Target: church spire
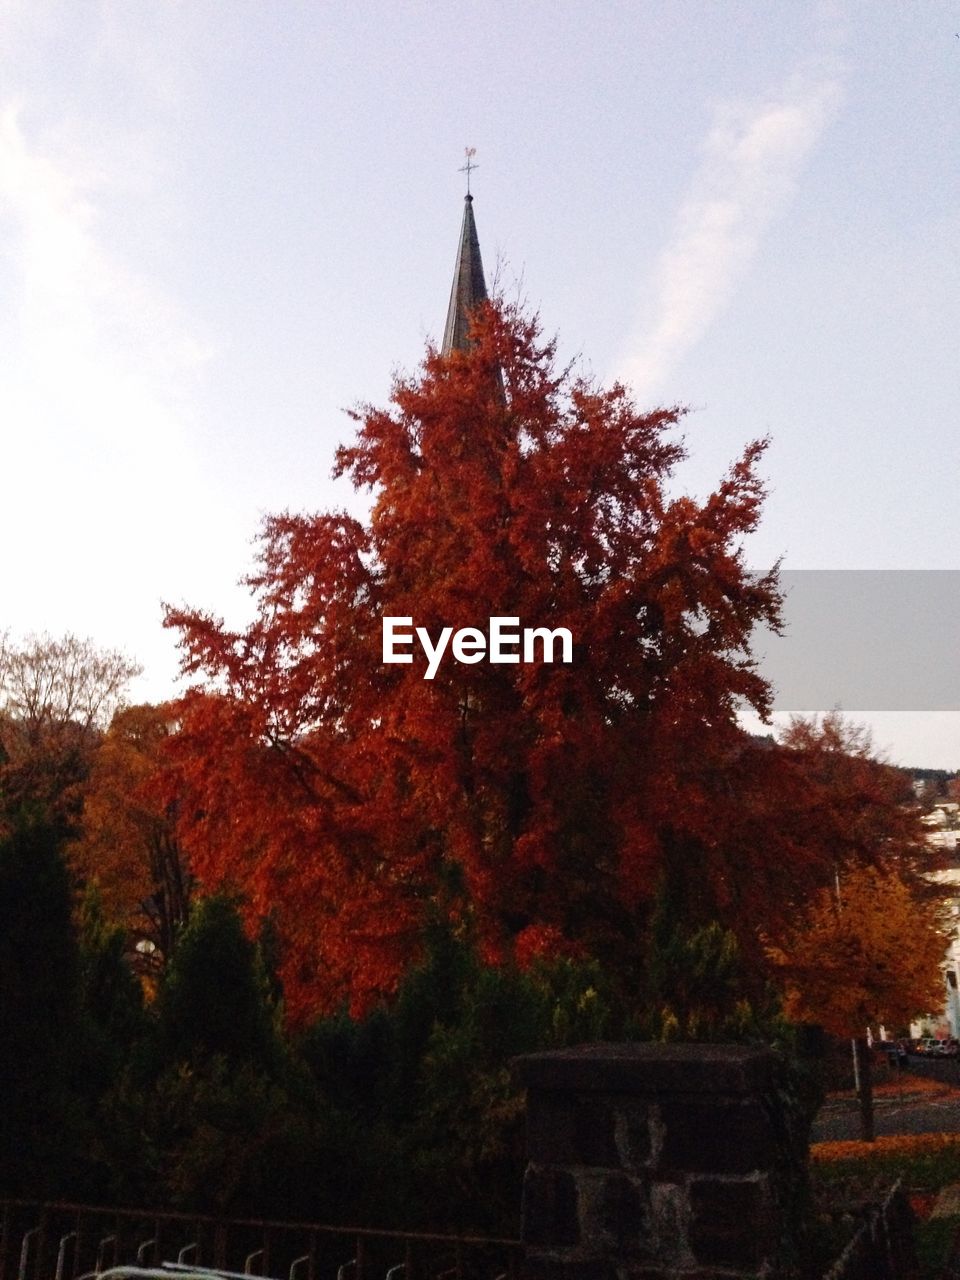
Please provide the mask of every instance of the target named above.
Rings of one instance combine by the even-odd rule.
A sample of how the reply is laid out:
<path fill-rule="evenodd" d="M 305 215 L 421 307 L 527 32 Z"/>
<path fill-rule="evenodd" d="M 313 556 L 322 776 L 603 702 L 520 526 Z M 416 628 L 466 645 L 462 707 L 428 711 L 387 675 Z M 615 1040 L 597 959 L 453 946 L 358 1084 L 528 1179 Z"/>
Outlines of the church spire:
<path fill-rule="evenodd" d="M 473 308 L 487 299 L 487 295 L 476 227 L 472 207 L 473 198 L 469 190 L 469 172 L 474 167 L 471 163 L 472 149 L 468 149 L 466 172 L 468 185 L 452 286 L 442 346 L 442 354 L 448 354 L 454 350 L 464 350 L 468 345 L 470 314 Z"/>

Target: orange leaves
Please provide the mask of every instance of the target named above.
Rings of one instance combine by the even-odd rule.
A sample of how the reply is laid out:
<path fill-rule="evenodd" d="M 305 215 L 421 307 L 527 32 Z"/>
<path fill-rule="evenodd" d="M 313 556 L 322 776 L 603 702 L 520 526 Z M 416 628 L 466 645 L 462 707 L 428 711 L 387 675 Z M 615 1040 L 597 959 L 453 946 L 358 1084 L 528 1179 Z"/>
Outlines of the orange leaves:
<path fill-rule="evenodd" d="M 935 908 L 921 900 L 896 873 L 862 866 L 845 869 L 836 887 L 824 888 L 815 896 L 783 943 L 769 945 L 769 955 L 786 983 L 786 1013 L 794 1019 L 817 1022 L 837 1036 L 862 1035 L 867 1025 L 881 1023 L 898 1028 L 942 1001 L 941 965 L 946 941 Z"/>
<path fill-rule="evenodd" d="M 528 968 L 539 959 L 553 959 L 574 954 L 576 950 L 564 936 L 556 926 L 537 924 L 527 926 L 515 939 L 514 957 L 518 966 L 522 969 Z"/>
<path fill-rule="evenodd" d="M 755 523 L 760 496 L 755 445 L 706 503 L 667 497 L 669 472 L 682 455 L 675 408 L 640 414 L 623 387 L 598 388 L 554 367 L 554 344 L 542 342 L 535 322 L 506 307 L 479 310 L 470 349 L 443 357 L 430 349 L 419 377 L 396 380 L 389 408 L 357 410 L 357 440 L 337 453 L 338 469 L 375 498 L 367 526 L 338 515 L 271 517 L 264 526 L 259 565 L 249 580 L 257 607 L 252 625 L 235 635 L 201 613 L 171 612 L 190 670 L 205 676 L 208 688 L 185 699 L 175 755 L 181 832 L 202 878 L 241 887 L 254 909 L 275 915 L 284 947 L 288 998 L 300 1010 L 389 991 L 416 948 L 419 928 L 439 913 L 473 930 L 486 953 L 503 956 L 571 946 L 623 956 L 637 945 L 636 911 L 653 889 L 664 854 L 664 828 L 707 833 L 730 796 L 716 781 L 745 746 L 734 716 L 738 697 L 764 707 L 767 692 L 750 668 L 747 645 L 754 624 L 776 618 L 775 583 L 752 583 L 742 566 L 740 542 Z M 489 617 L 506 615 L 529 627 L 567 628 L 575 639 L 573 664 L 442 662 L 433 681 L 423 680 L 423 663 L 383 665 L 381 618 L 412 617 L 435 638 L 443 627 L 486 627 Z M 703 864 L 704 892 L 730 901 L 718 859 Z"/>
<path fill-rule="evenodd" d="M 106 913 L 138 937 L 153 944 L 158 958 L 168 958 L 175 934 L 186 918 L 192 878 L 174 831 L 173 817 L 157 788 L 157 776 L 163 750 L 172 730 L 172 714 L 167 706 L 136 706 L 117 712 L 96 751 L 83 795 L 83 817 L 80 837 L 69 846 L 69 862 L 82 881 L 97 881 Z"/>
<path fill-rule="evenodd" d="M 954 1150 L 960 1143 L 960 1134 L 950 1133 L 925 1133 L 921 1134 L 879 1136 L 870 1142 L 850 1140 L 814 1143 L 810 1145 L 810 1159 L 817 1163 L 830 1163 L 855 1159 L 882 1160 L 886 1157 L 935 1154 Z"/>

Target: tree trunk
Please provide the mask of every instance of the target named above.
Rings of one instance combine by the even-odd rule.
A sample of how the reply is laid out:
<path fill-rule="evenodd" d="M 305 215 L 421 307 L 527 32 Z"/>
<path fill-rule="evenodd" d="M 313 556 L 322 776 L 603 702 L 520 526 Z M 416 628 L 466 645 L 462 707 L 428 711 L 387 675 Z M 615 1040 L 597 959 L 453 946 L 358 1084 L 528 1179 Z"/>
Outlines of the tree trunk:
<path fill-rule="evenodd" d="M 855 1050 L 859 1080 L 858 1093 L 860 1116 L 861 1140 L 867 1142 L 875 1141 L 871 1052 L 865 1037 L 855 1039 Z"/>

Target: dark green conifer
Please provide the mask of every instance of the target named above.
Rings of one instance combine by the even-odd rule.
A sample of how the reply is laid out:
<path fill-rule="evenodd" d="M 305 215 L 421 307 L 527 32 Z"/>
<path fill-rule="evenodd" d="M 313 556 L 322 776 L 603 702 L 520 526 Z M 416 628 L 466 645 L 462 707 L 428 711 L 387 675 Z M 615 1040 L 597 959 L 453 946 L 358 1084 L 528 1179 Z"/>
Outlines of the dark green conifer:
<path fill-rule="evenodd" d="M 71 896 L 68 876 L 55 831 L 47 824 L 21 817 L 0 844 L 0 1113 L 0 1191 L 6 1195 L 52 1193 L 59 1189 L 65 1166 L 70 1162 L 72 1108 L 69 1093 L 72 1055 L 77 1051 L 78 1005 L 78 953 L 71 917 Z"/>

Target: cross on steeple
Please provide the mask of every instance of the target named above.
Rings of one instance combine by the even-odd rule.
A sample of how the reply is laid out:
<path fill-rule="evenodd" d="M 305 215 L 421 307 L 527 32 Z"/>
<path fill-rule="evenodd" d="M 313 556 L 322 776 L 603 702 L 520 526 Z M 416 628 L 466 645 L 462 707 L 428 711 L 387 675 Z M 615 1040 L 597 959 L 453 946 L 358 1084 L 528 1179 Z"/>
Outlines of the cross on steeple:
<path fill-rule="evenodd" d="M 472 171 L 480 166 L 477 164 L 473 163 L 473 158 L 476 154 L 476 147 L 466 147 L 465 152 L 466 160 L 465 165 L 461 167 L 459 171 L 466 173 L 467 189 L 467 195 L 470 195 L 470 176 Z"/>
<path fill-rule="evenodd" d="M 467 173 L 467 191 L 464 201 L 463 218 L 441 352 L 448 355 L 452 350 L 462 350 L 467 348 L 471 311 L 480 303 L 488 299 L 472 206 L 473 198 L 469 189 L 470 174 L 477 166 L 474 162 L 475 148 L 465 148 L 466 162 L 460 171 Z"/>
<path fill-rule="evenodd" d="M 470 174 L 477 167 L 473 160 L 475 148 L 466 148 L 466 162 L 461 171 L 467 174 L 467 192 L 464 198 L 464 208 L 456 261 L 441 351 L 444 356 L 456 351 L 466 351 L 471 344 L 470 333 L 471 313 L 488 299 L 473 210 L 473 198 L 469 188 Z M 492 372 L 491 390 L 501 407 L 506 404 L 502 370 L 497 366 Z"/>

